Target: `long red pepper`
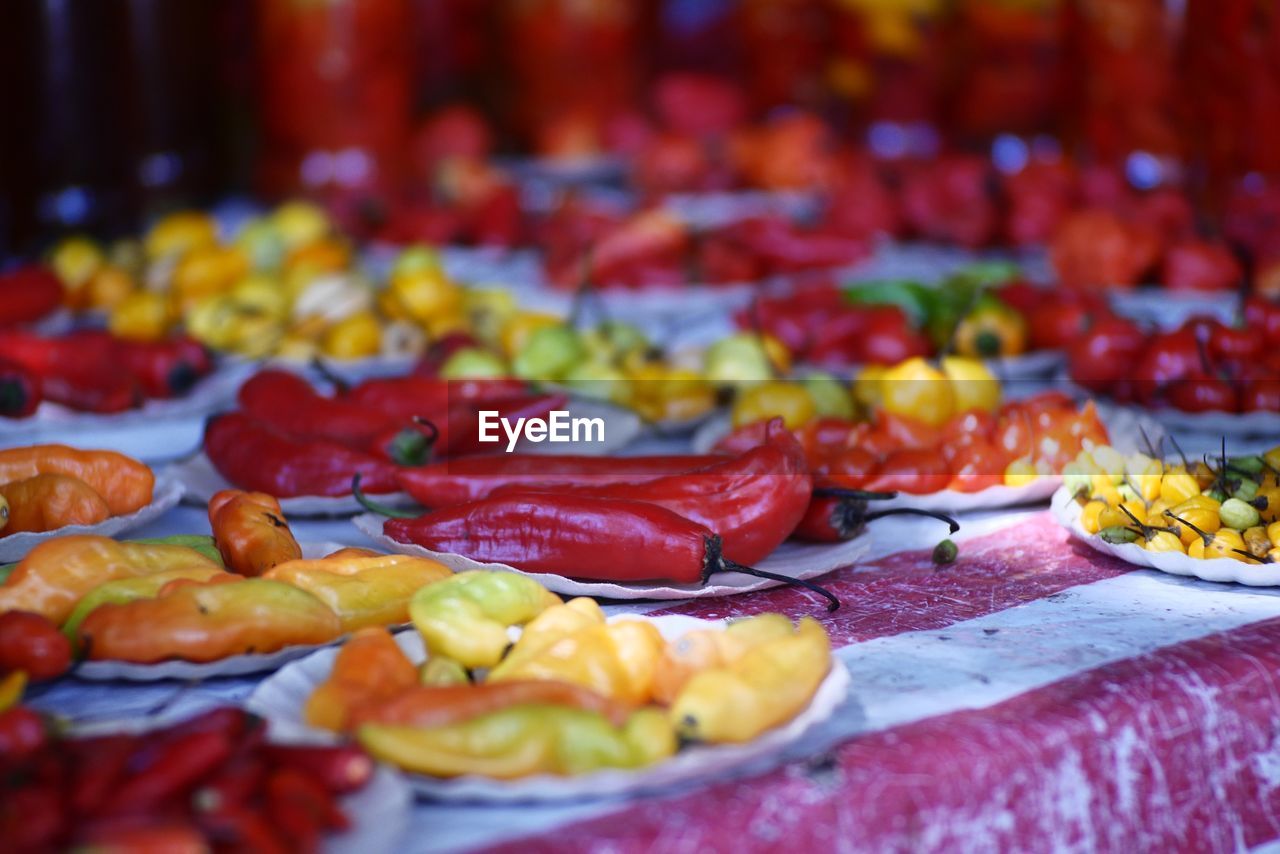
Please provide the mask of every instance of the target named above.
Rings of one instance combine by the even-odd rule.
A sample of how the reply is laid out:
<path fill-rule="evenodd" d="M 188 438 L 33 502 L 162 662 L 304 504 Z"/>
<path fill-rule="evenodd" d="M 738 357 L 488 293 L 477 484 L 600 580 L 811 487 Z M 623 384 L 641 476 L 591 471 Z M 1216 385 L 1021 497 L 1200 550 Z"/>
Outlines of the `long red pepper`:
<path fill-rule="evenodd" d="M 765 444 L 701 469 L 637 483 L 544 487 L 506 487 L 499 494 L 522 490 L 545 491 L 587 497 L 622 499 L 655 504 L 705 526 L 721 537 L 725 556 L 738 563 L 752 564 L 768 556 L 790 536 L 809 506 L 813 488 L 801 445 L 779 422 Z"/>
<path fill-rule="evenodd" d="M 241 386 L 237 400 L 244 414 L 283 433 L 301 438 L 330 440 L 361 450 L 368 448 L 374 439 L 408 423 L 407 418 L 395 422 L 383 412 L 346 400 L 327 397 L 316 391 L 307 380 L 296 374 L 280 370 L 265 370 L 256 374 Z"/>
<path fill-rule="evenodd" d="M 743 566 L 723 556 L 720 537 L 706 527 L 655 504 L 607 498 L 543 493 L 492 497 L 440 510 L 415 518 L 390 518 L 384 525 L 384 533 L 400 542 L 416 544 L 435 551 L 462 555 L 480 562 L 502 563 L 528 572 L 556 574 L 579 579 L 625 583 L 664 581 L 693 585 L 705 583 L 713 574 L 735 571 L 804 586 L 829 599 L 831 611 L 840 605 L 834 596 L 813 583 Z M 360 498 L 359 483 L 352 486 Z"/>
<path fill-rule="evenodd" d="M 441 508 L 482 498 L 501 488 L 523 486 L 586 485 L 602 485 L 618 483 L 635 483 L 690 471 L 714 464 L 725 458 L 717 455 L 684 455 L 617 457 L 571 455 L 538 455 L 513 453 L 460 457 L 398 472 L 400 487 L 421 504 L 430 508 Z"/>
<path fill-rule="evenodd" d="M 120 369 L 121 353 L 111 336 L 91 331 L 75 332 L 54 338 L 16 330 L 0 330 L 0 351 L 7 360 L 17 363 L 39 378 L 43 395 L 47 399 L 80 411 L 100 413 L 114 413 L 132 408 L 141 402 L 142 394 L 136 379 L 130 371 Z"/>
<path fill-rule="evenodd" d="M 318 440 L 296 440 L 241 413 L 235 412 L 216 417 L 205 426 L 204 450 L 215 468 L 230 482 L 240 488 L 267 493 L 277 497 L 308 496 L 341 496 L 350 494 L 352 475 L 360 474 L 369 491 L 375 493 L 395 492 L 398 488 L 397 467 L 390 462 L 332 441 Z"/>

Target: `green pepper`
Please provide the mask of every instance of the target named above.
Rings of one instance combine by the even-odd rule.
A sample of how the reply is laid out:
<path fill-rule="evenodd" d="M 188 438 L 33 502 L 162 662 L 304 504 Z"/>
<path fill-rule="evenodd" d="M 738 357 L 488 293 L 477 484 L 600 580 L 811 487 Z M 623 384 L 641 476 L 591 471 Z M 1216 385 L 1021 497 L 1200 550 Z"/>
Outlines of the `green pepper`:
<path fill-rule="evenodd" d="M 167 537 L 136 539 L 128 540 L 128 542 L 146 545 L 169 545 L 182 546 L 193 550 L 215 562 L 219 566 L 225 568 L 224 562 L 212 536 L 204 535 L 172 535 Z"/>
<path fill-rule="evenodd" d="M 414 595 L 410 605 L 410 618 L 420 633 L 430 655 L 442 655 L 455 660 L 467 668 L 492 667 L 498 663 L 509 644 L 507 628 L 527 622 L 561 600 L 532 578 L 507 572 L 489 571 L 467 571 L 422 588 Z"/>
<path fill-rule="evenodd" d="M 844 290 L 844 297 L 849 302 L 860 305 L 887 305 L 896 306 L 903 310 L 914 325 L 919 326 L 926 324 L 934 311 L 935 294 L 932 289 L 920 283 L 906 280 L 882 280 L 866 282 L 848 286 Z"/>

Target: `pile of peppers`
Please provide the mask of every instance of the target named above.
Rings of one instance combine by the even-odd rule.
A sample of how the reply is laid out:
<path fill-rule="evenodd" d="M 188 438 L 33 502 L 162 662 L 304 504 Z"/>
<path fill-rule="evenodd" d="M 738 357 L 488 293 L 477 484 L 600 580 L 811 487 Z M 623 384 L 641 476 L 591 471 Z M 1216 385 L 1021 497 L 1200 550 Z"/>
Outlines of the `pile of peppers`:
<path fill-rule="evenodd" d="M 201 343 L 182 335 L 154 341 L 137 341 L 116 337 L 105 331 L 79 330 L 50 338 L 30 331 L 0 328 L 0 417 L 21 418 L 32 416 L 43 400 L 85 413 L 116 413 L 135 408 L 148 399 L 170 399 L 188 394 L 199 380 L 213 372 L 215 362 Z"/>
<path fill-rule="evenodd" d="M 350 495 L 352 477 L 359 473 L 366 492 L 386 493 L 398 490 L 398 475 L 407 466 L 419 466 L 434 457 L 452 457 L 484 449 L 479 440 L 478 411 L 492 410 L 507 418 L 543 417 L 566 402 L 562 394 L 530 394 L 520 382 L 503 380 L 460 382 L 417 376 L 371 379 L 350 387 L 338 381 L 333 395 L 321 394 L 299 375 L 280 370 L 264 370 L 247 381 L 239 391 L 237 410 L 212 419 L 205 429 L 204 450 L 217 471 L 233 485 L 277 497 Z"/>
<path fill-rule="evenodd" d="M 118 453 L 107 451 L 84 451 L 61 445 L 38 445 L 0 450 L 0 538 L 22 532 L 42 533 L 73 525 L 94 525 L 111 517 L 133 513 L 152 502 L 155 478 L 150 468 L 138 461 Z"/>
<path fill-rule="evenodd" d="M 799 584 L 826 598 L 832 611 L 840 605 L 833 595 L 812 583 L 752 568 L 790 537 L 809 533 L 802 523 L 814 504 L 828 498 L 816 490 L 801 442 L 776 419 L 762 426 L 752 443 L 733 454 L 596 458 L 552 455 L 481 457 L 400 470 L 398 482 L 404 491 L 431 510 L 421 514 L 385 508 L 367 500 L 356 483 L 355 494 L 369 509 L 392 517 L 383 522 L 383 533 L 396 541 L 486 562 L 501 563 L 529 572 L 621 583 L 662 581 L 688 585 L 704 584 L 716 573 L 734 571 Z M 891 496 L 847 491 L 836 499 L 857 524 L 807 537 L 822 540 L 848 539 L 863 531 L 863 523 L 881 515 L 868 513 L 868 501 Z"/>
<path fill-rule="evenodd" d="M 303 716 L 313 726 L 350 733 L 375 757 L 419 773 L 444 777 L 475 774 L 507 780 L 542 773 L 573 775 L 608 768 L 643 768 L 673 756 L 683 743 L 744 743 L 791 719 L 809 703 L 831 666 L 830 643 L 820 623 L 808 617 L 796 624 L 781 614 L 766 614 L 734 622 L 726 629 L 694 631 L 670 642 L 646 619 L 608 620 L 593 599 L 579 598 L 564 602 L 530 578 L 507 572 L 464 572 L 417 592 L 409 609 L 425 649 L 426 661 L 419 666 L 384 629 L 361 629 L 339 652 L 329 676 L 309 697 Z M 520 638 L 511 645 L 507 630 L 522 625 Z"/>
<path fill-rule="evenodd" d="M 416 592 L 451 575 L 448 569 L 435 561 L 414 557 L 381 555 L 361 549 L 342 549 L 321 559 L 304 559 L 275 498 L 231 490 L 216 495 L 209 506 L 213 537 L 185 536 L 126 542 L 95 536 L 67 536 L 41 543 L 7 571 L 0 589 L 0 668 L 5 666 L 3 623 L 14 615 L 41 620 L 82 659 L 149 663 L 176 659 L 206 663 L 245 653 L 270 653 L 288 646 L 320 644 L 364 627 L 400 624 L 409 621 L 409 603 Z"/>

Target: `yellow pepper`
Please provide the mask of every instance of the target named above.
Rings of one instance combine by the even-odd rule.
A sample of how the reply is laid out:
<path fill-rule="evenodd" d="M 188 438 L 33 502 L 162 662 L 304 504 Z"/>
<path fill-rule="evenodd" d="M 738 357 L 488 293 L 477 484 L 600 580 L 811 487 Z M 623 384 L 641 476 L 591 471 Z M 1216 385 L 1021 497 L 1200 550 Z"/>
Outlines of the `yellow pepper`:
<path fill-rule="evenodd" d="M 370 311 L 360 311 L 349 316 L 335 324 L 326 331 L 321 342 L 321 349 L 324 355 L 338 359 L 352 359 L 376 356 L 381 350 L 381 327 L 376 317 Z"/>
<path fill-rule="evenodd" d="M 154 224 L 144 238 L 144 248 L 148 257 L 153 260 L 167 257 L 184 255 L 193 250 L 214 246 L 217 241 L 217 226 L 212 217 L 205 213 L 194 211 L 183 211 L 166 216 Z"/>
<path fill-rule="evenodd" d="M 411 319 L 423 324 L 442 316 L 457 315 L 465 322 L 463 295 L 462 289 L 449 279 L 441 268 L 393 275 L 388 285 L 388 290 Z"/>
<path fill-rule="evenodd" d="M 1166 471 L 1161 479 L 1158 497 L 1170 506 L 1176 506 L 1193 497 L 1201 494 L 1201 489 L 1195 477 L 1180 467 L 1178 469 Z"/>
<path fill-rule="evenodd" d="M 118 578 L 98 585 L 81 597 L 61 627 L 62 633 L 75 643 L 81 622 L 96 608 L 105 604 L 120 604 L 146 598 L 154 598 L 168 583 L 177 579 L 187 579 L 203 582 L 211 579 L 228 580 L 232 575 L 221 568 L 195 565 L 179 567 L 136 577 Z"/>
<path fill-rule="evenodd" d="M 935 426 L 945 423 L 955 413 L 955 393 L 952 383 L 943 372 L 934 367 L 925 358 L 915 357 L 884 371 L 879 384 L 881 396 L 880 405 L 885 411 Z"/>
<path fill-rule="evenodd" d="M 1242 535 L 1246 550 L 1256 557 L 1264 559 L 1272 547 L 1265 528 L 1261 526 L 1255 526 L 1245 530 Z"/>
<path fill-rule="evenodd" d="M 881 405 L 883 394 L 882 380 L 888 368 L 878 365 L 868 365 L 860 371 L 853 384 L 852 393 L 855 400 L 862 408 L 868 411 L 874 410 Z"/>
<path fill-rule="evenodd" d="M 77 307 L 109 310 L 113 309 L 137 291 L 137 282 L 130 273 L 118 266 L 110 263 L 99 268 L 78 293 L 84 299 L 76 301 Z"/>
<path fill-rule="evenodd" d="M 961 321 L 955 332 L 955 352 L 962 356 L 974 358 L 990 358 L 1018 355 L 1025 352 L 1027 344 L 1027 329 L 1025 320 L 1018 312 L 997 299 L 989 298 L 980 301 L 979 305 Z"/>
<path fill-rule="evenodd" d="M 169 329 L 171 318 L 168 302 L 163 295 L 150 291 L 139 291 L 128 295 L 113 308 L 108 318 L 108 327 L 113 334 L 122 338 L 145 341 L 157 340 L 163 337 Z"/>
<path fill-rule="evenodd" d="M 21 701 L 28 679 L 26 673 L 20 670 L 16 670 L 0 677 L 0 712 L 3 712 L 15 706 Z"/>
<path fill-rule="evenodd" d="M 1280 521 L 1276 521 L 1268 524 L 1266 528 L 1267 535 L 1273 547 L 1280 547 Z"/>
<path fill-rule="evenodd" d="M 688 739 L 707 742 L 746 742 L 795 716 L 812 698 L 831 666 L 830 643 L 825 631 L 815 619 L 805 616 L 792 634 L 760 643 L 729 665 L 701 671 L 687 681 L 670 708 L 670 719 L 679 735 Z"/>
<path fill-rule="evenodd" d="M 467 668 L 492 667 L 498 664 L 509 643 L 507 627 L 526 623 L 561 600 L 533 579 L 512 573 L 481 571 L 468 571 L 420 589 L 410 603 L 410 617 L 418 630 L 430 655 L 442 655 L 456 660 Z"/>
<path fill-rule="evenodd" d="M 174 305 L 180 313 L 185 314 L 206 298 L 226 292 L 249 271 L 248 259 L 238 248 L 213 246 L 195 248 L 183 256 L 173 271 L 172 294 Z"/>
<path fill-rule="evenodd" d="M 318 241 L 330 232 L 331 226 L 328 216 L 323 209 L 313 203 L 295 200 L 282 204 L 273 211 L 269 218 L 269 222 L 285 245 L 289 248 L 293 248 Z"/>
<path fill-rule="evenodd" d="M 512 669 L 542 653 L 549 646 L 584 629 L 605 624 L 607 620 L 599 605 L 590 597 L 577 597 L 564 603 L 552 605 L 544 610 L 525 625 L 519 638 L 499 664 L 491 671 L 491 676 Z"/>
<path fill-rule="evenodd" d="M 600 713 L 562 706 L 518 705 L 455 724 L 429 728 L 366 724 L 357 731 L 358 742 L 374 757 L 411 771 L 445 778 L 472 774 L 501 779 L 515 779 L 536 774 L 576 775 L 608 768 L 631 769 L 646 767 L 674 754 L 677 742 L 665 715 L 658 709 L 643 709 L 633 712 L 622 727 L 616 727 Z"/>
<path fill-rule="evenodd" d="M 760 383 L 755 383 L 740 392 L 732 408 L 732 423 L 736 427 L 780 416 L 788 429 L 797 429 L 812 420 L 816 413 L 816 407 L 812 397 L 804 387 L 798 384 L 782 381 L 771 381 Z"/>
<path fill-rule="evenodd" d="M 984 363 L 978 360 L 947 356 L 941 360 L 942 370 L 950 382 L 953 398 L 954 413 L 961 413 L 973 410 L 994 411 L 999 407 L 1001 399 L 1001 390 L 999 381 L 986 367 Z"/>
<path fill-rule="evenodd" d="M 657 668 L 654 683 L 654 697 L 659 703 L 669 704 L 673 701 L 688 680 L 697 672 L 734 663 L 748 651 L 761 643 L 792 634 L 795 630 L 791 620 L 782 614 L 768 613 L 732 622 L 725 630 L 713 629 L 692 631 L 667 644 Z"/>
<path fill-rule="evenodd" d="M 409 621 L 409 600 L 419 589 L 451 576 L 451 571 L 440 563 L 424 558 L 399 555 L 292 560 L 277 565 L 265 573 L 263 577 L 285 582 L 306 590 L 328 605 L 339 617 L 344 633 L 370 626 L 390 626 Z"/>
<path fill-rule="evenodd" d="M 1207 534 L 1213 534 L 1222 527 L 1219 513 L 1220 503 L 1208 496 L 1197 494 L 1163 513 L 1170 526 L 1179 529 L 1182 541 L 1188 548 L 1188 554 L 1195 540 L 1200 539 L 1200 535 L 1192 526 Z"/>
<path fill-rule="evenodd" d="M 1097 522 L 1101 529 L 1115 526 L 1126 527 L 1135 523 L 1121 508 L 1126 509 L 1136 517 L 1138 525 L 1147 522 L 1148 511 L 1144 503 L 1137 500 L 1129 500 L 1115 506 L 1108 506 L 1099 513 Z"/>
<path fill-rule="evenodd" d="M 1140 544 L 1147 550 L 1153 552 L 1167 552 L 1186 553 L 1186 548 L 1179 536 L 1169 531 L 1151 531 L 1149 537 Z"/>
<path fill-rule="evenodd" d="M 281 322 L 289 315 L 288 298 L 282 282 L 276 277 L 263 273 L 254 273 L 238 281 L 228 294 L 243 311 L 252 310 Z"/>
<path fill-rule="evenodd" d="M 603 696 L 633 705 L 645 704 L 652 698 L 654 674 L 665 644 L 660 634 L 652 623 L 636 620 L 622 620 L 609 624 L 592 625 L 547 643 L 540 651 L 520 656 L 510 667 L 505 660 L 490 671 L 487 682 L 535 680 L 561 681 L 587 688 Z"/>
<path fill-rule="evenodd" d="M 92 277 L 105 262 L 104 254 L 98 244 L 85 237 L 70 237 L 59 242 L 54 248 L 50 256 L 50 263 L 58 277 L 72 296 L 86 285 Z"/>
<path fill-rule="evenodd" d="M 1239 532 L 1228 528 L 1223 528 L 1213 533 L 1207 539 L 1196 534 L 1194 539 L 1188 547 L 1187 552 L 1189 557 L 1201 559 L 1228 558 L 1244 562 L 1249 559 L 1239 552 L 1246 550 L 1244 540 Z"/>
<path fill-rule="evenodd" d="M 1010 462 L 1006 468 L 1003 477 L 1004 486 L 1019 487 L 1028 485 L 1037 481 L 1041 475 L 1028 457 L 1021 457 Z"/>
<path fill-rule="evenodd" d="M 1102 512 L 1107 509 L 1109 505 L 1103 501 L 1095 499 L 1087 502 L 1082 509 L 1081 513 L 1080 522 L 1083 529 L 1090 534 L 1097 534 L 1102 528 L 1099 520 Z"/>

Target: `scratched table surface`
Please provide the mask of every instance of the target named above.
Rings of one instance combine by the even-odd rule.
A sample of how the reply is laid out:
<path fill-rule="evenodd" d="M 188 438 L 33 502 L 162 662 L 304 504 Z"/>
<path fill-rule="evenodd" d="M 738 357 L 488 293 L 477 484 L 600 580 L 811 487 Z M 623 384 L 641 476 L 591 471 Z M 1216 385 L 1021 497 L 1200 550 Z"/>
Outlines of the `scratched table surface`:
<path fill-rule="evenodd" d="M 616 851 L 911 850 L 1235 850 L 1263 846 L 1280 834 L 1280 591 L 1207 583 L 1140 570 L 1072 544 L 1043 509 L 966 516 L 956 564 L 939 570 L 929 561 L 929 548 L 943 532 L 925 519 L 887 519 L 872 526 L 869 560 L 823 578 L 845 605 L 829 615 L 809 592 L 789 588 L 688 603 L 607 605 L 611 613 L 643 611 L 721 618 L 771 611 L 820 617 L 853 678 L 848 697 L 835 715 L 788 749 L 730 777 L 641 798 L 555 805 L 486 807 L 417 803 L 401 851 Z M 80 720 L 135 717 L 162 705 L 174 714 L 247 698 L 259 678 L 230 678 L 195 684 L 96 683 L 67 679 L 37 690 L 33 705 Z M 345 520 L 301 521 L 294 525 L 300 539 L 361 544 L 364 537 Z M 208 532 L 203 511 L 184 506 L 140 534 Z"/>

